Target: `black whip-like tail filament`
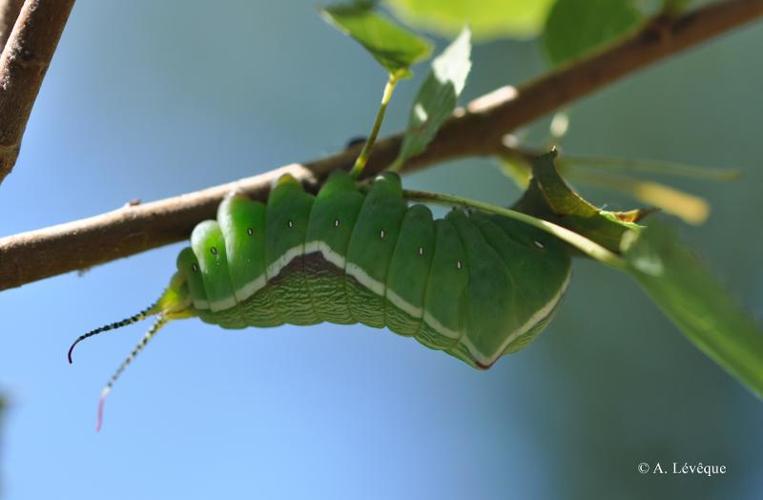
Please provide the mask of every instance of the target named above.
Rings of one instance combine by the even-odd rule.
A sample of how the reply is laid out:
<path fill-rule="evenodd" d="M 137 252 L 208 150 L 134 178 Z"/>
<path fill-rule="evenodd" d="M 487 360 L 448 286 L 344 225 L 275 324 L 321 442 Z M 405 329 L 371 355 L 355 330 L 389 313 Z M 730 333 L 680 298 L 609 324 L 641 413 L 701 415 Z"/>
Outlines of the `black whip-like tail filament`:
<path fill-rule="evenodd" d="M 75 346 L 82 341 L 95 335 L 108 331 L 113 330 L 141 321 L 150 315 L 156 306 L 155 303 L 142 311 L 130 317 L 123 320 L 99 327 L 78 337 L 71 345 L 67 353 L 67 357 L 69 364 L 73 364 L 72 356 Z"/>

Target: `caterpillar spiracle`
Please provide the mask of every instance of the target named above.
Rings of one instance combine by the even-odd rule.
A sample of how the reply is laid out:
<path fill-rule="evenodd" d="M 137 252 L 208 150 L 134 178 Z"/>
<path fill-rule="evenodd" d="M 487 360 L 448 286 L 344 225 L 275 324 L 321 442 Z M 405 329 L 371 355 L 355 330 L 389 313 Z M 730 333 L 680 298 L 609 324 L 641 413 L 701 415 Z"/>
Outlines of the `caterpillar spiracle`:
<path fill-rule="evenodd" d="M 167 321 L 193 317 L 229 329 L 276 326 L 281 324 L 308 325 L 324 322 L 343 324 L 359 323 L 412 337 L 427 347 L 445 352 L 477 368 L 488 368 L 503 354 L 514 352 L 528 344 L 548 323 L 564 292 L 570 277 L 570 256 L 563 244 L 548 234 L 511 219 L 471 210 L 453 209 L 444 218 L 434 219 L 431 210 L 422 204 L 407 204 L 398 174 L 385 172 L 363 189 L 347 172 L 334 172 L 315 196 L 306 192 L 294 178 L 286 174 L 276 182 L 266 204 L 232 193 L 220 204 L 216 220 L 201 221 L 192 232 L 190 244 L 178 254 L 176 272 L 158 302 L 133 317 L 97 329 L 79 337 L 69 350 L 69 362 L 74 346 L 87 337 L 156 315 L 159 319 L 110 379 L 102 394 L 102 400 L 127 365 Z"/>

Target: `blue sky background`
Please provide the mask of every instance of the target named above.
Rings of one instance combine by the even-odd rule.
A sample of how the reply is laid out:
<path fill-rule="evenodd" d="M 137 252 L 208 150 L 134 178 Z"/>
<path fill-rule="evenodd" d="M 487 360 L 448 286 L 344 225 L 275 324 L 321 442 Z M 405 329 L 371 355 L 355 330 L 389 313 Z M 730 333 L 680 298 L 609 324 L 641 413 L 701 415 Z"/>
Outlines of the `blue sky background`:
<path fill-rule="evenodd" d="M 2 293 L 0 301 L 4 345 L 0 353 L 0 389 L 9 400 L 0 453 L 3 496 L 8 499 L 325 498 L 758 498 L 763 487 L 763 405 L 680 336 L 631 280 L 592 263 L 576 262 L 574 281 L 556 320 L 535 344 L 483 373 L 386 331 L 329 325 L 229 332 L 191 320 L 168 325 L 120 381 L 108 402 L 103 432 L 93 432 L 99 389 L 149 325 L 136 325 L 81 345 L 73 367 L 65 363 L 66 348 L 79 333 L 129 315 L 156 299 L 172 272 L 180 244 Z M 0 234 L 10 234 L 105 212 L 134 199 L 153 200 L 263 172 L 275 166 L 331 153 L 370 126 L 385 76 L 359 48 L 323 24 L 311 2 L 232 1 L 219 3 L 79 0 L 76 5 L 31 117 L 17 167 L 0 188 Z M 680 231 L 759 320 L 763 315 L 763 236 L 757 219 L 763 209 L 760 143 L 763 26 L 757 25 L 723 37 L 709 45 L 657 65 L 580 102 L 572 110 L 572 128 L 565 146 L 570 152 L 664 159 L 744 169 L 743 182 L 718 185 L 682 180 L 677 185 L 706 195 L 715 212 L 705 226 Z M 545 67 L 537 43 L 503 41 L 476 47 L 467 98 L 538 74 Z M 488 160 L 469 160 L 407 177 L 408 186 L 453 192 L 507 204 L 519 194 Z M 729 474 L 717 478 L 639 476 L 636 464 L 657 461 L 727 464 Z M 403 128 L 410 102 L 425 69 L 396 92 L 384 131 Z M 611 207 L 630 207 L 632 203 L 604 191 L 586 190 L 588 196 Z M 543 137 L 543 122 L 528 132 L 528 137 Z"/>

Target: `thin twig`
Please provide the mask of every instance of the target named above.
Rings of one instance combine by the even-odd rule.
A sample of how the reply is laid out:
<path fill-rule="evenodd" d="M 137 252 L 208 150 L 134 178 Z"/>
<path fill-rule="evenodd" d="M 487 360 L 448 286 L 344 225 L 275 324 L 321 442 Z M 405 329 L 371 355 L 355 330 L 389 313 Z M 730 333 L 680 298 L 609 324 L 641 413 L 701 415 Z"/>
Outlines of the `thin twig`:
<path fill-rule="evenodd" d="M 449 120 L 424 153 L 406 163 L 403 170 L 410 170 L 453 158 L 474 155 L 492 155 L 500 150 L 503 135 L 643 67 L 757 18 L 763 15 L 763 0 L 725 0 L 701 8 L 676 18 L 658 17 L 624 40 L 594 55 L 571 63 L 515 90 L 504 89 L 472 103 Z M 86 268 L 187 238 L 194 225 L 202 220 L 214 217 L 217 205 L 229 190 L 239 188 L 255 199 L 265 200 L 271 182 L 284 171 L 289 171 L 312 188 L 332 170 L 350 168 L 359 151 L 358 147 L 321 160 L 284 167 L 259 176 L 152 203 L 127 207 L 91 218 L 0 239 L 0 290 L 78 269 Z M 401 144 L 401 134 L 377 142 L 363 176 L 374 175 L 394 160 Z"/>
<path fill-rule="evenodd" d="M 35 100 L 75 0 L 26 0 L 16 20 L 0 59 L 0 183 L 11 171 L 17 159 L 23 134 Z"/>

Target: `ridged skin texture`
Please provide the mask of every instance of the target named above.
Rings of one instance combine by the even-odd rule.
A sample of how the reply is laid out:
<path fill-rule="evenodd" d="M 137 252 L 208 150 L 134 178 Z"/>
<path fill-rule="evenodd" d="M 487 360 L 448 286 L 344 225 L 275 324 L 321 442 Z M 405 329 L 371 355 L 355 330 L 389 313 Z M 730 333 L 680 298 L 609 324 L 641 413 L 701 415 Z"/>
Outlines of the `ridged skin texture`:
<path fill-rule="evenodd" d="M 398 175 L 385 172 L 363 191 L 348 174 L 339 171 L 330 177 L 317 196 L 309 195 L 290 175 L 280 178 L 265 205 L 237 194 L 230 196 L 220 205 L 217 221 L 204 221 L 193 230 L 191 245 L 178 256 L 178 277 L 183 289 L 174 292 L 191 298 L 191 314 L 226 328 L 264 327 L 284 324 L 308 325 L 326 321 L 336 323 L 361 323 L 413 337 L 427 347 L 445 351 L 475 367 L 488 368 L 503 354 L 516 351 L 532 340 L 547 323 L 560 300 L 570 277 L 570 258 L 564 247 L 549 235 L 512 220 L 482 213 L 452 210 L 444 218 L 435 220 L 427 206 L 406 204 Z"/>

